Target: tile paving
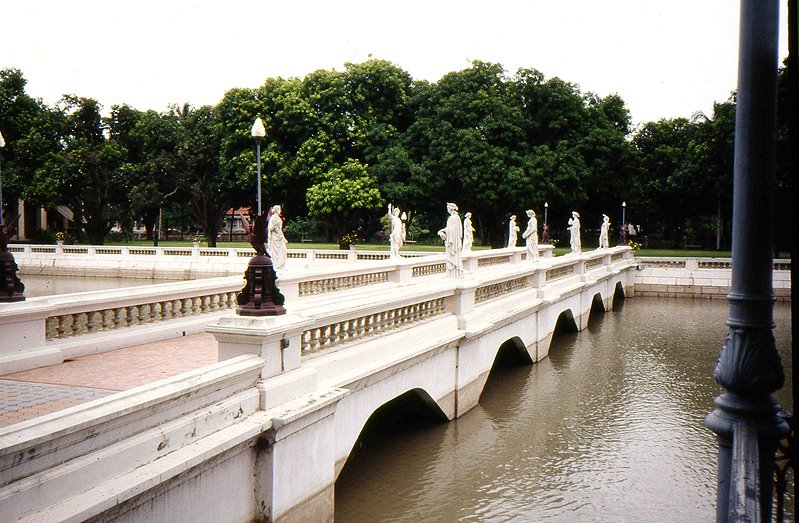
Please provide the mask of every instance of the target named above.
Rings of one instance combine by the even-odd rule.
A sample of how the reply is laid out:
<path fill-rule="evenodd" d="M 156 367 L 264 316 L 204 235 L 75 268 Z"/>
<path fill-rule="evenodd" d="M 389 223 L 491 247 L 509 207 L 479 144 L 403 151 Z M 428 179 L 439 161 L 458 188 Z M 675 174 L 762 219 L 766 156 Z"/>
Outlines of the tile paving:
<path fill-rule="evenodd" d="M 217 342 L 211 334 L 204 333 L 133 346 L 109 352 L 81 357 L 58 364 L 0 376 L 0 428 L 110 395 L 116 392 L 147 384 L 217 362 Z"/>

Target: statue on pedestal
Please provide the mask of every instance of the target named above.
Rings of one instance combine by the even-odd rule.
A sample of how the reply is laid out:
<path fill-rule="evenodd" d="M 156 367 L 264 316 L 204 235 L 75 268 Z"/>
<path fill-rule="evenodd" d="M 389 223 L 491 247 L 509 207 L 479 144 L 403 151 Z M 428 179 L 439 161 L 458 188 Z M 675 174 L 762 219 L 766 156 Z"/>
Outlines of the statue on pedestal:
<path fill-rule="evenodd" d="M 18 267 L 16 263 L 13 255 L 8 248 L 8 243 L 12 237 L 16 235 L 17 231 L 16 226 L 19 219 L 19 214 L 9 225 L 0 224 L 0 302 L 16 302 L 25 300 L 24 291 L 24 285 L 17 276 Z"/>
<path fill-rule="evenodd" d="M 609 240 L 608 238 L 610 223 L 609 217 L 603 213 L 603 222 L 601 226 L 599 240 L 599 248 L 602 249 L 609 248 Z"/>
<path fill-rule="evenodd" d="M 403 244 L 406 238 L 406 228 L 400 213 L 400 208 L 389 204 L 388 207 L 388 214 L 391 226 L 390 238 L 390 257 L 395 258 L 400 257 L 399 251 Z"/>
<path fill-rule="evenodd" d="M 274 205 L 269 211 L 267 228 L 268 234 L 268 250 L 275 270 L 284 270 L 287 257 L 287 241 L 283 232 L 283 220 L 281 216 L 282 209 L 280 205 Z"/>
<path fill-rule="evenodd" d="M 580 218 L 579 214 L 574 210 L 571 217 L 568 222 L 570 233 L 570 245 L 572 254 L 577 254 L 581 253 L 580 226 Z"/>
<path fill-rule="evenodd" d="M 508 248 L 515 247 L 517 242 L 519 228 L 516 223 L 516 216 L 512 215 L 509 220 L 508 233 Z"/>
<path fill-rule="evenodd" d="M 462 253 L 466 253 L 471 252 L 473 241 L 473 233 L 476 231 L 472 225 L 471 216 L 472 216 L 471 212 L 467 212 L 464 217 L 463 224 L 463 240 Z"/>
<path fill-rule="evenodd" d="M 527 251 L 527 256 L 528 260 L 534 261 L 538 259 L 539 255 L 538 251 L 537 220 L 534 210 L 527 210 L 526 213 L 529 218 L 527 228 L 522 235 L 523 239 L 525 239 Z"/>
<path fill-rule="evenodd" d="M 446 227 L 438 231 L 439 238 L 440 236 L 445 244 L 447 276 L 452 277 L 463 277 L 463 268 L 461 255 L 462 241 L 462 224 L 457 211 L 458 209 L 457 205 L 453 203 L 447 203 L 447 210 L 450 215 L 447 221 Z"/>

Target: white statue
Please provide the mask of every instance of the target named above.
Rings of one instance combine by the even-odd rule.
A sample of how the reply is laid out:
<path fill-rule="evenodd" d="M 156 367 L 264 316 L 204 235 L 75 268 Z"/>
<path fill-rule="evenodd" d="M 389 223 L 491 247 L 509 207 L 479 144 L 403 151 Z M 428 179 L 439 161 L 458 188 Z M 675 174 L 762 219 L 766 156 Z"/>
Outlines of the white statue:
<path fill-rule="evenodd" d="M 472 215 L 471 212 L 467 212 L 464 217 L 463 224 L 463 243 L 462 252 L 466 253 L 470 252 L 473 242 L 473 234 L 475 230 L 472 225 L 471 218 Z"/>
<path fill-rule="evenodd" d="M 527 228 L 522 235 L 526 242 L 527 256 L 528 260 L 534 261 L 538 259 L 539 255 L 538 251 L 537 220 L 534 210 L 527 210 L 526 213 L 529 218 Z"/>
<path fill-rule="evenodd" d="M 283 232 L 283 220 L 281 216 L 281 205 L 275 205 L 270 209 L 267 227 L 268 237 L 268 251 L 273 263 L 275 270 L 284 270 L 287 258 L 287 241 Z"/>
<path fill-rule="evenodd" d="M 406 230 L 404 222 L 400 214 L 400 208 L 389 204 L 388 209 L 388 213 L 391 225 L 390 240 L 391 252 L 390 257 L 395 258 L 400 257 L 399 251 L 406 238 Z"/>
<path fill-rule="evenodd" d="M 599 248 L 604 249 L 609 247 L 609 240 L 608 238 L 610 223 L 609 217 L 603 213 L 603 222 L 601 226 L 600 234 L 599 239 Z"/>
<path fill-rule="evenodd" d="M 568 221 L 570 233 L 570 242 L 571 252 L 575 254 L 581 253 L 580 228 L 580 224 L 579 215 L 576 211 L 572 211 L 572 216 Z"/>
<path fill-rule="evenodd" d="M 516 223 L 516 216 L 512 215 L 509 220 L 508 239 L 508 243 L 507 247 L 510 248 L 516 246 L 519 228 Z"/>
<path fill-rule="evenodd" d="M 447 203 L 447 210 L 450 215 L 447 221 L 446 227 L 438 231 L 438 235 L 443 239 L 445 244 L 447 276 L 454 277 L 463 277 L 463 268 L 461 256 L 462 238 L 462 224 L 457 211 L 458 209 L 457 205 L 453 203 Z"/>

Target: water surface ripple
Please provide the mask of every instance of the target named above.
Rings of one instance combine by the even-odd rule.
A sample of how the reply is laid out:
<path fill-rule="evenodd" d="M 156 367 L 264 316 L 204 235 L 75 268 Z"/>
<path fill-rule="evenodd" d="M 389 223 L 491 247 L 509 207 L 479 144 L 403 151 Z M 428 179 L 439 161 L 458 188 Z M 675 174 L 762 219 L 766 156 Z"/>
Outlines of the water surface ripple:
<path fill-rule="evenodd" d="M 702 422 L 721 390 L 711 376 L 726 333 L 727 301 L 634 298 L 608 312 L 595 315 L 584 332 L 556 335 L 548 358 L 536 364 L 493 369 L 479 406 L 457 420 L 392 431 L 368 442 L 349 461 L 336 483 L 336 522 L 419 521 L 711 521 L 715 519 L 716 442 Z M 775 305 L 776 337 L 786 374 L 786 387 L 775 394 L 785 409 L 790 410 L 790 305 L 779 303 Z"/>

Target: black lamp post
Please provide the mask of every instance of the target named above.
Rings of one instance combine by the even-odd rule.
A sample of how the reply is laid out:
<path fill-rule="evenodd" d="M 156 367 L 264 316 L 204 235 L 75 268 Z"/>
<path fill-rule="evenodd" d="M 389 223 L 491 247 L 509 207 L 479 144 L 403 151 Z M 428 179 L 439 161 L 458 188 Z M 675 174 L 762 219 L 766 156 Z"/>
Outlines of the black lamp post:
<path fill-rule="evenodd" d="M 706 426 L 718 436 L 718 461 L 717 521 L 771 521 L 774 457 L 777 441 L 789 430 L 786 422 L 778 415 L 782 406 L 770 395 L 783 386 L 784 376 L 773 333 L 773 192 L 775 156 L 779 4 L 777 0 L 741 0 L 737 103 L 735 134 L 732 259 L 732 279 L 729 295 L 728 333 L 714 372 L 715 380 L 726 389 L 715 399 L 716 409 L 705 418 Z"/>
<path fill-rule="evenodd" d="M 622 223 L 620 232 L 618 246 L 625 246 L 628 244 L 627 239 L 627 235 L 626 212 L 626 201 L 622 201 Z"/>
<path fill-rule="evenodd" d="M 257 170 L 257 215 L 261 215 L 262 209 L 261 182 L 261 150 L 260 148 L 262 139 L 265 137 L 266 133 L 263 123 L 260 117 L 257 118 L 254 123 L 251 131 L 252 135 L 256 142 Z"/>
<path fill-rule="evenodd" d="M 252 127 L 252 136 L 256 139 L 257 151 L 257 173 L 258 177 L 257 190 L 257 214 L 252 226 L 246 225 L 249 241 L 257 253 L 250 261 L 245 272 L 245 285 L 237 296 L 236 314 L 246 316 L 274 316 L 287 314 L 283 306 L 285 299 L 276 284 L 277 276 L 270 256 L 267 251 L 266 245 L 267 239 L 267 217 L 262 211 L 260 157 L 260 144 L 266 132 L 259 116 Z"/>
<path fill-rule="evenodd" d="M 0 224 L 4 223 L 3 222 L 3 208 L 2 187 L 2 173 L 1 168 L 2 160 L 2 156 L 0 156 Z M 0 149 L 5 148 L 5 142 L 1 132 L 0 135 Z"/>
<path fill-rule="evenodd" d="M 541 243 L 544 244 L 549 244 L 548 218 L 548 202 L 545 202 L 544 207 L 545 207 L 544 220 L 542 236 Z"/>

